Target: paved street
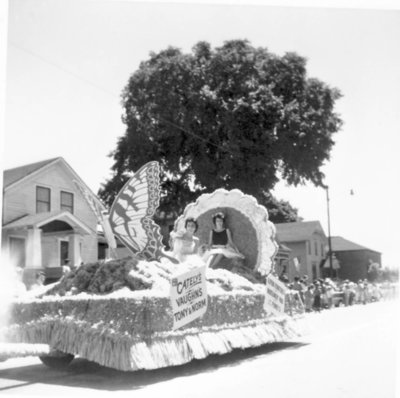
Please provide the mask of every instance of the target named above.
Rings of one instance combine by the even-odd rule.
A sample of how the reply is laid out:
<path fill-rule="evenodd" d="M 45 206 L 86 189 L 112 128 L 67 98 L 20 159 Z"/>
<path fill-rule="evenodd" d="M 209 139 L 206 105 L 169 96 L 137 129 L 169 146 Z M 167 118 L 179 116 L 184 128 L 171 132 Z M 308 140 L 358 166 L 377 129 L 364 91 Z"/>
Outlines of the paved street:
<path fill-rule="evenodd" d="M 144 397 L 234 397 L 238 396 L 282 398 L 298 397 L 339 398 L 392 398 L 398 396 L 395 391 L 398 324 L 398 303 L 392 301 L 332 310 L 306 316 L 310 334 L 295 344 L 275 344 L 233 353 L 223 356 L 215 356 L 183 366 L 158 370 L 127 373 L 106 368 L 79 358 L 75 359 L 67 370 L 60 371 L 44 367 L 38 359 L 33 357 L 8 360 L 0 363 L 0 394 L 12 396 L 95 396 L 110 395 Z"/>

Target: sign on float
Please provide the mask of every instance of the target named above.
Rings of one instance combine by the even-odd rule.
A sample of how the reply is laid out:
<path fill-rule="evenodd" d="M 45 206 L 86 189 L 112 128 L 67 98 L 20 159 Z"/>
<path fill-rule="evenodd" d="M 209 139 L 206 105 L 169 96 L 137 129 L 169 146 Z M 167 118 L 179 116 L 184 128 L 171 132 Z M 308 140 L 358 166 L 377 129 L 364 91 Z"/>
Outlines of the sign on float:
<path fill-rule="evenodd" d="M 170 297 L 173 314 L 173 330 L 177 329 L 187 324 L 204 315 L 207 309 L 208 301 L 207 296 L 206 279 L 205 275 L 206 267 L 202 266 L 179 275 L 174 276 L 171 281 L 170 293 Z"/>
<path fill-rule="evenodd" d="M 264 304 L 264 308 L 267 313 L 272 315 L 279 316 L 284 314 L 285 298 L 288 289 L 284 283 L 283 283 L 276 277 L 271 274 L 267 277 L 266 282 L 266 292 Z"/>

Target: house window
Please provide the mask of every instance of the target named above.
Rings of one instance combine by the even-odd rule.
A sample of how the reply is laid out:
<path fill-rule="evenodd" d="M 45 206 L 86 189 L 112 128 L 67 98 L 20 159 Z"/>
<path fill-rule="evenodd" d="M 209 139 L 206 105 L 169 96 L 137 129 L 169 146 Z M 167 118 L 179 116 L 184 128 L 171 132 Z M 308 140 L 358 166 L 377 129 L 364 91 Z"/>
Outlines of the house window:
<path fill-rule="evenodd" d="M 321 257 L 324 257 L 324 247 L 322 243 L 321 244 Z"/>
<path fill-rule="evenodd" d="M 307 241 L 306 243 L 307 245 L 308 254 L 311 255 L 311 242 Z"/>
<path fill-rule="evenodd" d="M 36 213 L 47 212 L 51 211 L 51 205 L 50 201 L 51 193 L 50 189 L 48 188 L 37 186 L 36 189 Z"/>
<path fill-rule="evenodd" d="M 315 241 L 314 242 L 315 255 L 318 255 L 318 243 L 319 242 Z"/>
<path fill-rule="evenodd" d="M 62 191 L 61 192 L 61 202 L 60 206 L 61 210 L 66 210 L 72 213 L 73 213 L 73 194 L 68 192 Z"/>

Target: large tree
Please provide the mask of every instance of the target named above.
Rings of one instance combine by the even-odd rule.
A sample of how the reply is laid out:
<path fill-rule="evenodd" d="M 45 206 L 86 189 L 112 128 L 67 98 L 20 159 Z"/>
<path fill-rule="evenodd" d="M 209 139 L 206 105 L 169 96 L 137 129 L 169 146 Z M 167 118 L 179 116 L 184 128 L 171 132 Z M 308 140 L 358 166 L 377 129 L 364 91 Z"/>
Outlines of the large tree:
<path fill-rule="evenodd" d="M 130 78 L 122 94 L 123 116 L 127 131 L 118 141 L 113 157 L 113 177 L 105 183 L 98 193 L 108 205 L 131 173 L 150 160 L 158 160 L 163 168 L 161 209 L 181 212 L 186 204 L 197 198 L 199 194 L 221 188 L 231 189 L 236 188 L 254 196 L 263 204 L 274 199 L 268 194 L 280 177 L 295 185 L 308 181 L 322 186 L 324 176 L 320 168 L 328 158 L 333 143 L 332 135 L 340 129 L 341 120 L 334 110 L 335 101 L 340 97 L 339 91 L 316 79 L 307 77 L 305 58 L 293 53 L 278 56 L 263 48 L 255 48 L 246 40 L 226 41 L 223 46 L 213 49 L 205 42 L 200 42 L 194 46 L 191 53 L 186 54 L 176 48 L 170 47 L 158 53 L 152 53 L 147 61 L 142 62 Z M 295 221 L 290 217 L 285 221 Z"/>
<path fill-rule="evenodd" d="M 279 200 L 269 193 L 264 193 L 261 198 L 258 198 L 259 203 L 265 206 L 268 210 L 269 219 L 274 223 L 281 223 L 301 221 L 302 219 L 298 213 L 298 209 L 294 208 L 289 202 L 283 200 Z"/>

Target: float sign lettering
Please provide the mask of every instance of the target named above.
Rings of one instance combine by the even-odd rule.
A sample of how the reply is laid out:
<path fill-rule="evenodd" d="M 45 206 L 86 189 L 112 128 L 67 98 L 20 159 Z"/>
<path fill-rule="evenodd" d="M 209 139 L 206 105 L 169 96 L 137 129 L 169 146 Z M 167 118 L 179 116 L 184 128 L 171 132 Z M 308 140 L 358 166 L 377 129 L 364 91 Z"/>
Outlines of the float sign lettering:
<path fill-rule="evenodd" d="M 179 275 L 175 275 L 171 280 L 170 295 L 173 317 L 173 330 L 177 329 L 187 324 L 204 315 L 207 309 L 208 302 L 207 298 L 207 294 L 205 273 L 206 267 L 202 266 Z"/>
<path fill-rule="evenodd" d="M 266 282 L 266 290 L 264 306 L 265 311 L 269 314 L 277 316 L 285 314 L 284 313 L 285 299 L 285 295 L 288 289 L 285 284 L 281 282 L 278 278 L 272 275 L 268 275 Z"/>

